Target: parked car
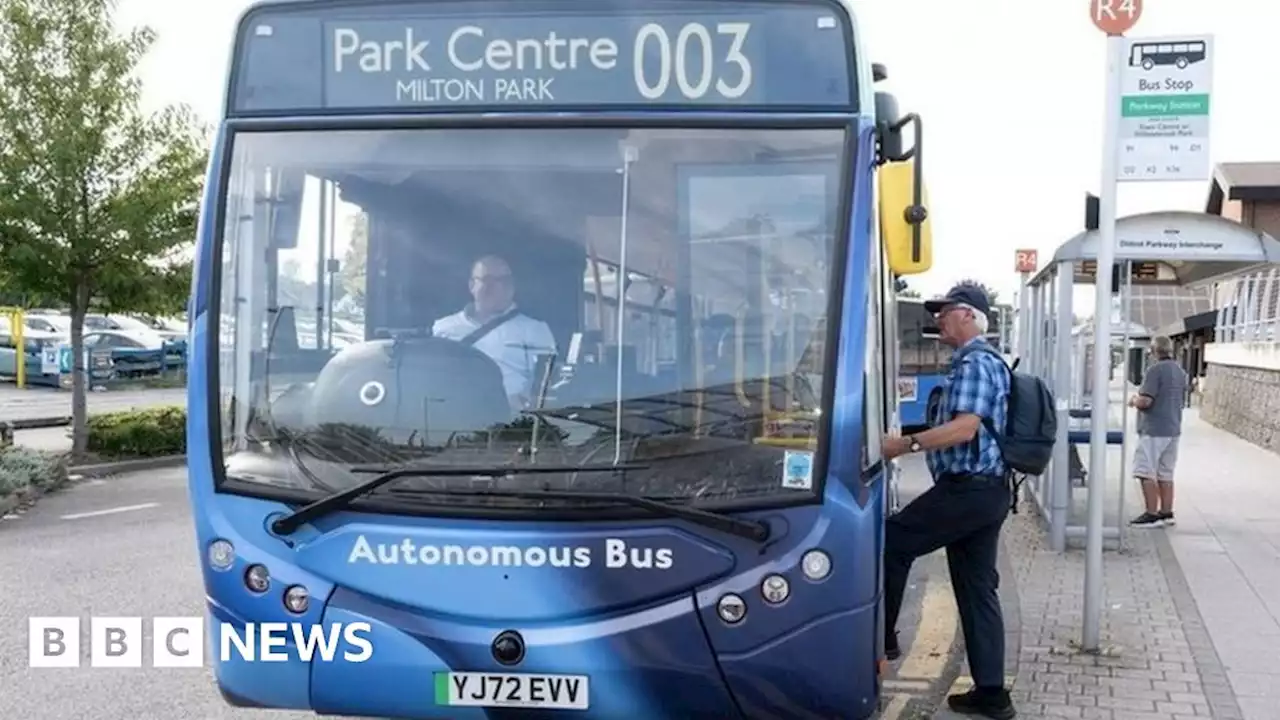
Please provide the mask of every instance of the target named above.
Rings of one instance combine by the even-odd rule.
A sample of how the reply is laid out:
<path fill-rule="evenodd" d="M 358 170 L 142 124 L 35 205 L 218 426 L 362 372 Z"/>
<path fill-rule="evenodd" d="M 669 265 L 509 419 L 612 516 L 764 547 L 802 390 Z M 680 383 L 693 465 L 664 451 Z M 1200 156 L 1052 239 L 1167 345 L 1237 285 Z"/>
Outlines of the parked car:
<path fill-rule="evenodd" d="M 34 328 L 24 319 L 23 343 L 25 347 L 25 366 L 27 381 L 32 384 L 49 384 L 56 385 L 58 377 L 57 373 L 46 376 L 41 373 L 44 348 L 66 342 L 61 334 Z M 0 316 L 0 376 L 15 377 L 17 373 L 17 354 L 8 318 Z"/>
<path fill-rule="evenodd" d="M 46 333 L 59 335 L 69 338 L 70 334 L 70 317 L 54 313 L 29 312 L 24 314 L 24 325 L 27 330 L 34 330 Z"/>
<path fill-rule="evenodd" d="M 116 376 L 132 376 L 153 374 L 182 365 L 185 361 L 185 342 L 180 343 L 169 341 L 149 329 L 140 330 L 93 330 L 84 334 L 84 347 L 91 351 L 110 350 Z"/>
<path fill-rule="evenodd" d="M 130 316 L 113 314 L 109 315 L 90 314 L 85 317 L 85 331 L 117 331 L 133 333 L 139 335 L 153 335 L 175 344 L 185 352 L 187 334 L 185 329 L 176 331 L 167 328 L 161 329 L 155 327 L 150 323 Z"/>

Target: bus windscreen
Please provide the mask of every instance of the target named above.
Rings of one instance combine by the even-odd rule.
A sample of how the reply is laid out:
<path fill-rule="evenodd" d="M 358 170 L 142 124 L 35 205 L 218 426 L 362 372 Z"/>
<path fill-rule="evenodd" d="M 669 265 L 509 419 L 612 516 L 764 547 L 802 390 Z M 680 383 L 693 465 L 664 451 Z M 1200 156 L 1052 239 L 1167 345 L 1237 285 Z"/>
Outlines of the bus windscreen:
<path fill-rule="evenodd" d="M 583 109 L 596 108 L 856 109 L 849 21 L 832 3 L 730 3 L 711 1 L 673 3 L 650 0 L 596 3 L 502 1 L 373 4 L 289 3 L 263 6 L 245 17 L 237 39 L 228 112 L 233 115 L 297 113 Z"/>

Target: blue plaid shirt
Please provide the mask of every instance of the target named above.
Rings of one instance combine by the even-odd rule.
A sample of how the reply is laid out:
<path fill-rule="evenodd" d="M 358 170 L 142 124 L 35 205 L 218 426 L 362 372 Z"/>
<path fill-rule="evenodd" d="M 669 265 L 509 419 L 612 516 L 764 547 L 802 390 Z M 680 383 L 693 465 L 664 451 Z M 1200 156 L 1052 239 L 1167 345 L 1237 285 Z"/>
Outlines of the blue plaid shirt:
<path fill-rule="evenodd" d="M 978 336 L 954 353 L 943 390 L 942 400 L 937 406 L 937 416 L 930 419 L 930 424 L 935 427 L 946 423 L 960 414 L 973 414 L 992 421 L 994 428 L 1003 429 L 1006 424 L 1010 386 L 1009 374 L 1001 356 L 974 346 L 987 341 Z M 1006 468 L 996 441 L 984 427 L 980 427 L 976 440 L 963 444 L 927 453 L 927 465 L 935 478 L 945 474 L 962 475 L 1003 476 Z"/>

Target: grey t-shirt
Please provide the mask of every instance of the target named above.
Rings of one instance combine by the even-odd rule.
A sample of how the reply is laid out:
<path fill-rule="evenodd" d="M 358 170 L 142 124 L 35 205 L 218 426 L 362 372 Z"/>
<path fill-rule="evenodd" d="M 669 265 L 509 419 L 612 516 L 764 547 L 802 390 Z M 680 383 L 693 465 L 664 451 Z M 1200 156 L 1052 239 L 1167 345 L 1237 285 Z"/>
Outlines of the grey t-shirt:
<path fill-rule="evenodd" d="M 1186 374 L 1175 360 L 1161 360 L 1152 365 L 1147 371 L 1139 393 L 1152 399 L 1152 404 L 1145 410 L 1138 410 L 1137 429 L 1138 434 L 1151 437 L 1180 437 L 1185 395 L 1188 384 L 1188 379 Z"/>

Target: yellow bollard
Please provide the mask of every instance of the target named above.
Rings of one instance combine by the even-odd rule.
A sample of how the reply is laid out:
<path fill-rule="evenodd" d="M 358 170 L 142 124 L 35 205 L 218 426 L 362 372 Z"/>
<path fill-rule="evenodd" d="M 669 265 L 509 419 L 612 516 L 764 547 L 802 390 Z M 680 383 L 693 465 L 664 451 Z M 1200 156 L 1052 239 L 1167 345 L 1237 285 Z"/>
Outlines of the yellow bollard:
<path fill-rule="evenodd" d="M 16 386 L 24 389 L 26 377 L 25 352 L 25 313 L 24 309 L 11 307 L 1 309 L 8 318 L 10 325 L 10 334 L 15 353 L 15 372 Z"/>
<path fill-rule="evenodd" d="M 16 309 L 13 314 L 13 336 L 17 353 L 15 358 L 16 378 L 16 386 L 20 389 L 25 388 L 26 374 L 25 322 L 24 311 L 20 309 Z"/>

